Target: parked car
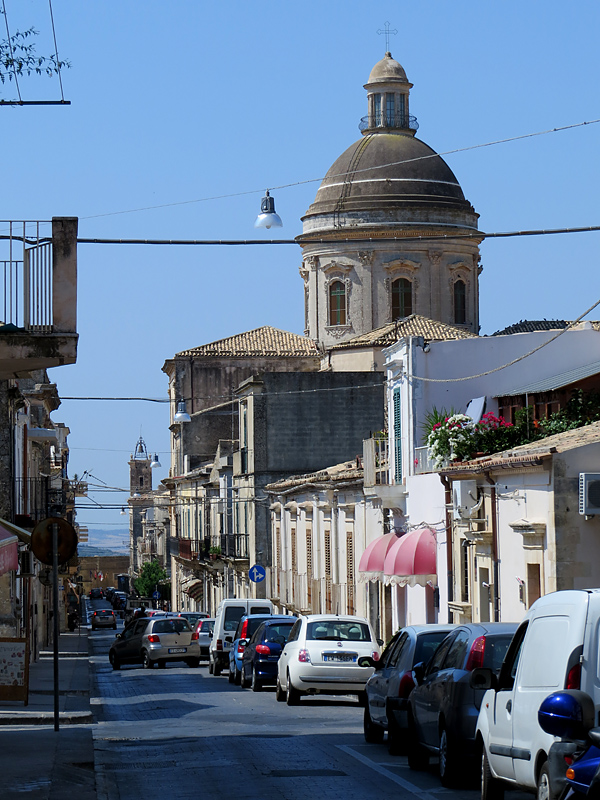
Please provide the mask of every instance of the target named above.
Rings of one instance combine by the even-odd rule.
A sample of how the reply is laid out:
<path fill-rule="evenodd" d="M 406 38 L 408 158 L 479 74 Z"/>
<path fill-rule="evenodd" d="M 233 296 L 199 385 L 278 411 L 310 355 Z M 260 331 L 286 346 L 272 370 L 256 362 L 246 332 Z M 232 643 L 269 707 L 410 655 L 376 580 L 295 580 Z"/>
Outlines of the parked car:
<path fill-rule="evenodd" d="M 548 766 L 548 755 L 555 738 L 541 728 L 538 719 L 538 710 L 542 702 L 550 693 L 563 690 L 581 690 L 592 697 L 597 709 L 600 704 L 600 650 L 598 636 L 600 617 L 600 589 L 558 591 L 539 598 L 529 609 L 517 631 L 498 676 L 488 669 L 477 670 L 472 681 L 486 691 L 477 723 L 477 740 L 481 755 L 482 775 L 482 797 L 490 798 L 505 788 L 518 788 L 537 791 L 545 796 L 556 796 Z"/>
<path fill-rule="evenodd" d="M 250 685 L 253 691 L 260 691 L 265 684 L 275 685 L 277 680 L 277 667 L 280 656 L 296 621 L 295 617 L 283 615 L 278 616 L 274 615 L 259 623 L 256 629 L 244 648 L 241 661 L 241 669 L 240 682 L 243 689 Z M 241 642 L 246 641 L 242 637 Z"/>
<path fill-rule="evenodd" d="M 108 587 L 104 590 L 104 594 L 107 600 L 111 601 L 113 595 L 116 590 L 116 587 Z"/>
<path fill-rule="evenodd" d="M 118 635 L 109 652 L 109 660 L 114 670 L 118 670 L 124 663 L 141 663 L 148 669 L 156 665 L 165 668 L 167 661 L 183 661 L 191 667 L 198 667 L 200 662 L 200 652 L 198 642 L 198 634 L 192 630 L 187 620 L 175 617 L 157 616 L 153 618 L 144 617 L 133 621 Z"/>
<path fill-rule="evenodd" d="M 326 614 L 300 617 L 294 625 L 278 663 L 276 698 L 280 701 L 286 699 L 288 705 L 297 705 L 304 694 L 357 694 L 361 702 L 365 702 L 364 688 L 367 680 L 373 672 L 373 667 L 359 666 L 359 657 L 367 656 L 374 661 L 379 659 L 381 642 L 377 640 L 367 619 L 354 616 Z"/>
<path fill-rule="evenodd" d="M 117 626 L 116 617 L 113 610 L 103 609 L 103 610 L 95 610 L 91 616 L 91 626 L 93 631 L 99 628 L 111 628 L 116 630 Z"/>
<path fill-rule="evenodd" d="M 103 592 L 101 588 L 95 587 L 90 590 L 89 595 L 91 599 L 101 599 L 103 596 Z"/>
<path fill-rule="evenodd" d="M 215 617 L 215 625 L 209 653 L 209 674 L 219 675 L 223 669 L 227 669 L 229 664 L 229 652 L 231 648 L 236 628 L 243 615 L 252 614 L 262 614 L 269 615 L 273 613 L 273 606 L 270 600 L 262 599 L 234 599 L 230 598 L 220 601 Z"/>
<path fill-rule="evenodd" d="M 206 618 L 198 621 L 195 627 L 195 631 L 198 635 L 198 640 L 201 658 L 207 659 L 209 657 L 210 645 L 212 638 L 215 621 L 213 618 Z"/>
<path fill-rule="evenodd" d="M 516 623 L 493 623 L 483 622 L 460 625 L 442 641 L 427 665 L 418 663 L 414 669 L 416 684 L 408 699 L 408 733 L 407 748 L 408 762 L 411 769 L 422 769 L 428 764 L 430 754 L 438 755 L 440 779 L 444 786 L 452 786 L 460 772 L 466 779 L 475 769 L 477 752 L 476 741 L 477 718 L 484 692 L 471 686 L 470 674 L 475 668 L 486 667 L 499 675 L 502 663 L 517 627 Z"/>
<path fill-rule="evenodd" d="M 241 674 L 242 658 L 246 644 L 253 635 L 260 624 L 271 616 L 267 614 L 254 614 L 250 615 L 244 615 L 237 626 L 229 653 L 229 682 L 239 685 L 241 682 Z"/>
<path fill-rule="evenodd" d="M 408 626 L 401 629 L 394 635 L 383 652 L 380 660 L 375 663 L 375 671 L 367 681 L 365 689 L 367 697 L 364 713 L 364 738 L 369 743 L 382 742 L 386 730 L 388 735 L 388 748 L 391 753 L 395 754 L 405 749 L 407 734 L 407 723 L 408 697 L 414 686 L 413 669 L 416 663 L 427 663 L 439 645 L 455 626 L 447 624 L 431 624 L 418 626 Z"/>

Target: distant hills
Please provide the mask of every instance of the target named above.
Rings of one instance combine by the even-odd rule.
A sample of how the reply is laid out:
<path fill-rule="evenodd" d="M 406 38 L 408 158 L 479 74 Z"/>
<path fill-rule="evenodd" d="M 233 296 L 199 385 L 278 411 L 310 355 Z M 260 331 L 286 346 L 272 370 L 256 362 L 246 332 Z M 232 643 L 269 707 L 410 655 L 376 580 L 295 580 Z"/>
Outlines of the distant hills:
<path fill-rule="evenodd" d="M 121 555 L 125 555 L 129 553 L 129 528 L 105 530 L 90 527 L 88 533 L 88 542 L 78 545 L 78 551 L 80 556 Z"/>

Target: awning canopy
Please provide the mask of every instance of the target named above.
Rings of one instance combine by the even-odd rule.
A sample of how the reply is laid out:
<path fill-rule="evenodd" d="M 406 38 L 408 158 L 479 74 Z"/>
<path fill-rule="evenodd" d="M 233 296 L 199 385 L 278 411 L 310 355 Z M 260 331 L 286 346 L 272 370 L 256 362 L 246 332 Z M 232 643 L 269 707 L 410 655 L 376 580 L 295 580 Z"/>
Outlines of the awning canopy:
<path fill-rule="evenodd" d="M 380 536 L 370 544 L 366 548 L 360 560 L 359 565 L 360 581 L 372 581 L 381 580 L 383 576 L 384 562 L 389 549 L 401 538 L 395 533 L 390 533 Z"/>
<path fill-rule="evenodd" d="M 0 576 L 11 570 L 16 571 L 18 568 L 18 540 L 17 536 L 13 534 L 0 524 Z"/>
<path fill-rule="evenodd" d="M 22 543 L 29 545 L 31 542 L 31 532 L 24 529 L 0 517 L 0 527 L 11 534 L 15 535 Z"/>
<path fill-rule="evenodd" d="M 184 590 L 193 600 L 198 601 L 202 599 L 204 591 L 204 586 L 203 581 L 197 580 L 189 584 Z"/>
<path fill-rule="evenodd" d="M 383 570 L 385 583 L 414 586 L 419 585 L 423 586 L 437 583 L 437 545 L 435 532 L 429 528 L 419 528 L 399 538 L 389 549 L 385 558 Z"/>

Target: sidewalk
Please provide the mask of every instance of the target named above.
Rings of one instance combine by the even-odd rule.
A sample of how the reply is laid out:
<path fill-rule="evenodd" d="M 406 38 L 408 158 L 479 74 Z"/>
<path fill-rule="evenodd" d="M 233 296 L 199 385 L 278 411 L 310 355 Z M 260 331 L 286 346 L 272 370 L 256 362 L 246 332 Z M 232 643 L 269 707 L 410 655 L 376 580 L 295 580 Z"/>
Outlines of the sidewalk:
<path fill-rule="evenodd" d="M 88 628 L 83 626 L 73 633 L 63 632 L 59 638 L 59 731 L 54 731 L 54 679 L 52 650 L 43 651 L 38 661 L 30 665 L 29 682 L 29 702 L 27 706 L 20 702 L 0 702 L 0 773 L 2 777 L 1 800 L 26 796 L 31 800 L 61 800 L 75 794 L 79 800 L 96 800 L 92 727 L 93 718 L 90 708 L 90 683 L 88 649 Z"/>

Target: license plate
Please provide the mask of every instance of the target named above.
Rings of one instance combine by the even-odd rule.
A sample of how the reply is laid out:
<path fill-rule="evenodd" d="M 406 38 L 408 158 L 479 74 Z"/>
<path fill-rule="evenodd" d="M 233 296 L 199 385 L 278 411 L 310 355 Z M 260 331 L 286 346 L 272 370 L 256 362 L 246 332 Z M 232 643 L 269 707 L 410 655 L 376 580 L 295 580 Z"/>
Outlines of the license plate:
<path fill-rule="evenodd" d="M 355 662 L 357 658 L 355 655 L 349 654 L 333 653 L 335 654 L 324 654 L 322 659 L 326 662 Z"/>
<path fill-rule="evenodd" d="M 187 648 L 183 647 L 184 648 L 169 648 L 168 652 L 170 653 L 168 654 L 179 653 L 183 653 L 187 652 Z"/>

